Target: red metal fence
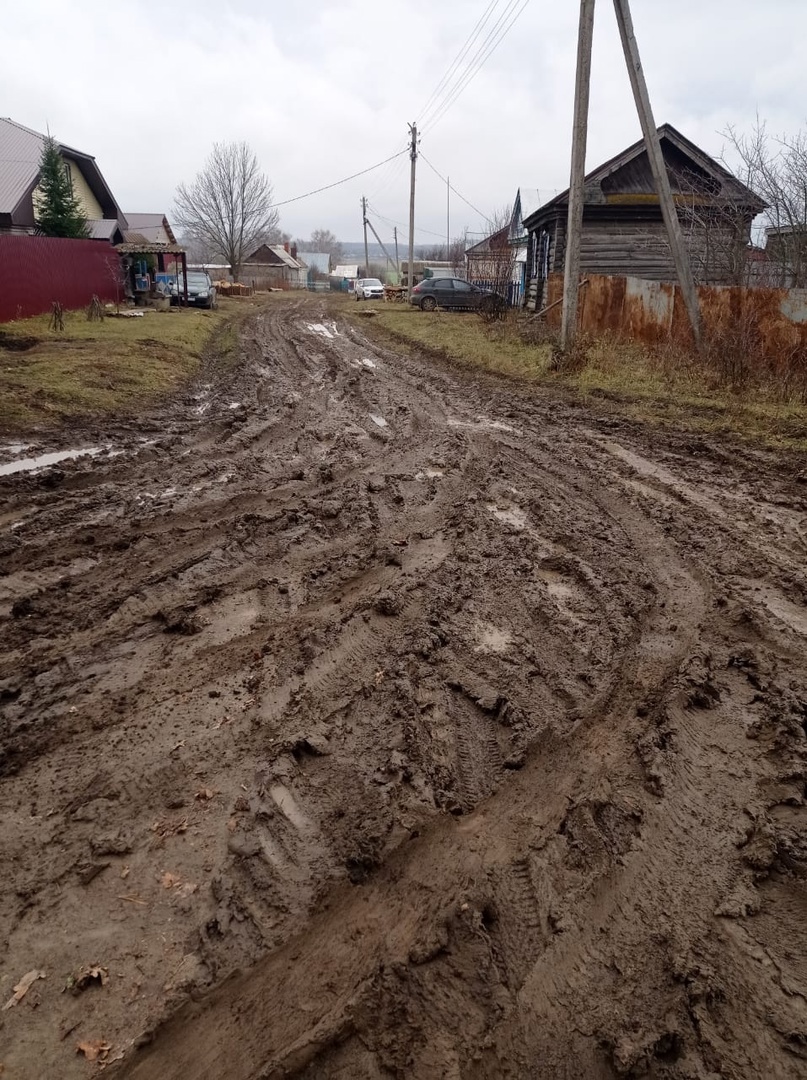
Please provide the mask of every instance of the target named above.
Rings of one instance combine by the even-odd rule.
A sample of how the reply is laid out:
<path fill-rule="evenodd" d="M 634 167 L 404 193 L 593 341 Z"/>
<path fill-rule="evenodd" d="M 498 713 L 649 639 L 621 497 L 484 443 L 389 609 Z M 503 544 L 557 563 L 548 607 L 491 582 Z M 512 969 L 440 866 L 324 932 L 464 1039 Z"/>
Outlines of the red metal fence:
<path fill-rule="evenodd" d="M 107 241 L 63 239 L 0 233 L 0 322 L 49 312 L 53 301 L 59 301 L 66 310 L 87 306 L 94 293 L 103 301 L 115 301 L 115 276 L 118 271 L 119 257 Z"/>

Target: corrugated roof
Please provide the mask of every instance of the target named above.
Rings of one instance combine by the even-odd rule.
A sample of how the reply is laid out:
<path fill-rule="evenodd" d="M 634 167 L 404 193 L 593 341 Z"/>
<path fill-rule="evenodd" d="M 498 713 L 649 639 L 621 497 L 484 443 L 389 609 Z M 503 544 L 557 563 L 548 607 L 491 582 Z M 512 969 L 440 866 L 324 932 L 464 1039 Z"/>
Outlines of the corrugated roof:
<path fill-rule="evenodd" d="M 10 214 L 36 183 L 39 171 L 43 137 L 7 118 L 0 118 L 0 213 Z"/>
<path fill-rule="evenodd" d="M 301 267 L 300 263 L 281 245 L 269 245 L 270 250 L 290 268 L 295 269 L 300 269 Z"/>
<path fill-rule="evenodd" d="M 89 230 L 90 238 L 95 239 L 111 240 L 117 230 L 119 230 L 119 222 L 115 219 L 90 219 L 87 223 Z"/>
<path fill-rule="evenodd" d="M 176 238 L 165 214 L 127 213 L 126 218 L 131 229 L 153 242 L 164 242 L 164 232 L 168 237 L 168 242 L 177 243 Z"/>
<path fill-rule="evenodd" d="M 330 264 L 330 256 L 328 253 L 316 252 L 298 252 L 298 260 L 302 262 L 309 268 L 328 275 Z"/>
<path fill-rule="evenodd" d="M 346 264 L 344 265 L 338 265 L 333 272 L 334 277 L 335 276 L 346 278 L 358 278 L 358 264 Z"/>

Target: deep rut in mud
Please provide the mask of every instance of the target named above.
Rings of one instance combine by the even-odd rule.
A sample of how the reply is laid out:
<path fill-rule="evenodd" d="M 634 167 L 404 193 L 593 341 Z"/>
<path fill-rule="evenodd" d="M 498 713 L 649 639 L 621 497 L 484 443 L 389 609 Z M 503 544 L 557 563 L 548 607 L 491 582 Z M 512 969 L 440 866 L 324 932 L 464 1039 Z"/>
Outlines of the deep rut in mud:
<path fill-rule="evenodd" d="M 3 1078 L 88 1075 L 76 1044 L 101 1042 L 110 1073 L 140 1080 L 298 1078 L 802 1077 L 807 1069 L 807 776 L 806 491 L 791 460 L 715 440 L 653 432 L 510 383 L 383 347 L 318 298 L 276 298 L 244 333 L 242 367 L 225 387 L 213 381 L 139 425 L 91 435 L 123 453 L 61 462 L 56 470 L 0 478 L 4 851 L 2 994 L 34 968 L 46 973 L 0 1021 Z M 81 990 L 81 968 L 105 968 Z"/>

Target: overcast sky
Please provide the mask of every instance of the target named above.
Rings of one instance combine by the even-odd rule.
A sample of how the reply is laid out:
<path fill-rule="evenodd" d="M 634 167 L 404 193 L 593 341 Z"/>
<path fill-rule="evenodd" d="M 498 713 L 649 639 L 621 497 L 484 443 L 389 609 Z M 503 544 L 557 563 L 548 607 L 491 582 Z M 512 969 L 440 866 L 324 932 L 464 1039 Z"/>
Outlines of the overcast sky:
<path fill-rule="evenodd" d="M 177 3 L 128 5 L 101 0 L 28 0 L 4 6 L 0 113 L 42 132 L 48 126 L 57 139 L 95 156 L 123 211 L 170 213 L 176 184 L 193 179 L 215 141 L 247 139 L 273 183 L 277 202 L 357 172 L 407 145 L 407 122 L 421 118 L 427 100 L 491 0 L 194 0 Z M 776 132 L 794 131 L 807 122 L 807 3 L 803 0 L 632 0 L 633 17 L 658 124 L 668 120 L 707 151 L 719 156 L 727 123 L 748 130 L 758 112 Z M 578 5 L 572 0 L 530 0 L 511 32 L 440 121 L 424 128 L 421 149 L 434 166 L 485 216 L 512 200 L 519 185 L 538 187 L 549 197 L 567 185 Z M 281 209 L 281 226 L 295 236 L 307 236 L 316 227 L 329 227 L 343 240 L 361 239 L 360 197 L 363 193 L 386 219 L 408 222 L 408 158 L 402 157 L 391 166 Z M 610 1 L 600 0 L 596 24 L 588 166 L 594 167 L 640 136 Z M 418 244 L 440 239 L 446 228 L 446 188 L 421 159 L 418 172 Z M 452 195 L 451 233 L 485 230 L 480 216 Z M 376 221 L 383 240 L 391 236 L 391 225 Z"/>

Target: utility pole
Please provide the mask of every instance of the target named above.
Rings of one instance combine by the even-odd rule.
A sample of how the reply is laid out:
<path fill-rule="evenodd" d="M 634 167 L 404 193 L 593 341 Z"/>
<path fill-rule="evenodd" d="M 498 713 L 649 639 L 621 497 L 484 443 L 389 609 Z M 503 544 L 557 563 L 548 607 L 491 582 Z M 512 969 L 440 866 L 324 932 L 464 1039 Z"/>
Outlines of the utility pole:
<path fill-rule="evenodd" d="M 414 239 L 416 164 L 418 155 L 417 146 L 417 125 L 414 123 L 408 126 L 411 134 L 410 155 L 411 165 L 410 188 L 409 250 L 408 269 L 407 298 L 411 300 L 411 295 L 414 284 Z"/>
<path fill-rule="evenodd" d="M 388 262 L 392 262 L 391 256 L 372 223 L 369 219 L 366 219 L 366 223 L 382 250 L 388 261 Z"/>
<path fill-rule="evenodd" d="M 591 63 L 595 0 L 581 0 L 579 26 L 572 143 L 571 171 L 566 243 L 561 334 L 561 345 L 564 350 L 570 347 L 576 334 L 580 269 L 580 249 L 583 219 L 585 167 L 590 89 Z"/>
<path fill-rule="evenodd" d="M 659 199 L 679 283 L 697 346 L 701 344 L 700 313 L 697 292 L 690 262 L 673 198 L 669 178 L 653 113 L 644 72 L 642 67 L 628 0 L 614 0 L 616 16 L 626 62 L 636 105 L 644 136 L 646 149 Z"/>
<path fill-rule="evenodd" d="M 396 263 L 396 270 L 400 276 L 400 269 L 399 254 L 398 245 L 397 226 L 395 226 L 394 229 L 395 261 Z"/>
<path fill-rule="evenodd" d="M 446 235 L 446 260 L 449 260 L 450 256 L 450 189 L 450 177 L 447 177 L 446 181 L 447 189 L 447 212 Z"/>
<path fill-rule="evenodd" d="M 367 202 L 366 197 L 362 196 L 362 212 L 364 237 L 365 269 L 365 277 L 369 276 L 369 257 L 368 250 L 367 227 L 367 212 L 366 214 Z"/>

